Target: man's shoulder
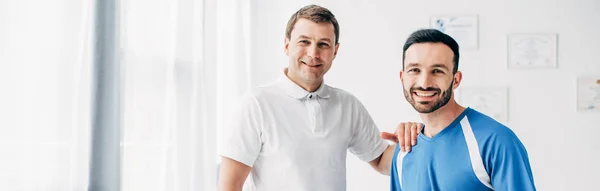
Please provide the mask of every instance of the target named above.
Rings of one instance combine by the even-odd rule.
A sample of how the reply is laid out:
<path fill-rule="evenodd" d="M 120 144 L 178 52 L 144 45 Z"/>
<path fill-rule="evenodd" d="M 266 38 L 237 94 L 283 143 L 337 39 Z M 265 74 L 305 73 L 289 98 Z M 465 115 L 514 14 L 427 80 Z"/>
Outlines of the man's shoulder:
<path fill-rule="evenodd" d="M 472 126 L 474 135 L 475 135 L 486 168 L 490 167 L 489 161 L 493 167 L 496 163 L 508 162 L 501 159 L 517 155 L 527 154 L 526 148 L 514 131 L 505 125 L 484 114 L 477 114 L 481 116 L 470 119 L 469 120 Z M 519 161 L 511 161 L 515 163 Z"/>
<path fill-rule="evenodd" d="M 278 82 L 274 81 L 269 83 L 263 84 L 259 86 L 253 87 L 248 90 L 246 94 L 247 97 L 251 97 L 254 99 L 260 100 L 265 99 L 269 99 L 275 96 L 280 96 L 284 95 L 280 87 L 277 86 L 277 83 Z"/>
<path fill-rule="evenodd" d="M 243 108 L 249 108 L 256 109 L 262 107 L 262 106 L 265 102 L 263 101 L 271 99 L 275 94 L 271 87 L 261 86 L 257 86 L 259 87 L 254 87 L 247 90 L 240 95 L 237 99 L 231 100 L 232 101 L 234 105 L 238 105 Z"/>
<path fill-rule="evenodd" d="M 337 98 L 347 99 L 355 101 L 359 101 L 356 96 L 349 92 L 343 89 L 335 87 L 325 84 L 325 85 L 328 89 L 329 90 L 331 95 L 335 96 Z"/>
<path fill-rule="evenodd" d="M 472 128 L 474 133 L 479 140 L 484 140 L 493 139 L 495 143 L 500 143 L 510 141 L 518 140 L 518 138 L 512 129 L 491 117 L 473 109 L 467 116 L 469 117 L 469 122 Z"/>

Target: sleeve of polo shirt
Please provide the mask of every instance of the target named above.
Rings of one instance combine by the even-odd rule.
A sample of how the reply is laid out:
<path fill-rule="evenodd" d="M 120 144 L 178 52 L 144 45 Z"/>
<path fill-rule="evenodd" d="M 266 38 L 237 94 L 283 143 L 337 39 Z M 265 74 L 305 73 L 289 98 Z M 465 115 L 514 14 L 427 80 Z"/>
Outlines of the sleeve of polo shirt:
<path fill-rule="evenodd" d="M 222 146 L 219 152 L 220 155 L 237 161 L 251 167 L 259 155 L 261 148 L 262 142 L 260 138 L 261 133 L 262 117 L 258 103 L 255 97 L 251 95 L 246 95 L 242 99 L 235 115 L 233 115 L 227 127 L 222 135 L 221 140 Z"/>
<path fill-rule="evenodd" d="M 352 119 L 354 132 L 349 145 L 349 151 L 355 155 L 360 159 L 366 162 L 370 162 L 378 157 L 384 152 L 388 145 L 380 136 L 380 132 L 368 112 L 365 108 L 361 103 L 357 101 L 355 112 Z"/>

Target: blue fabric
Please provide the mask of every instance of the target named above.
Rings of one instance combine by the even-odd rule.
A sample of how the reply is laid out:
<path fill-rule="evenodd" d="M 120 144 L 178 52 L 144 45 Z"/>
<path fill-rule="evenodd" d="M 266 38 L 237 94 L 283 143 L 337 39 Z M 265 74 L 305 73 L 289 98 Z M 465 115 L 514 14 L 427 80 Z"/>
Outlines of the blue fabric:
<path fill-rule="evenodd" d="M 482 183 L 475 175 L 469 156 L 468 148 L 460 122 L 466 115 L 472 128 L 486 170 L 491 179 L 492 187 L 496 190 L 508 190 L 523 191 L 536 190 L 526 149 L 512 130 L 491 118 L 468 107 L 455 121 L 432 138 L 426 137 L 421 133 L 418 138 L 417 144 L 413 147 L 411 152 L 407 154 L 402 161 L 402 183 L 398 176 L 397 162 L 400 152 L 397 146 L 391 165 L 391 191 L 400 191 L 465 190 L 471 191 L 486 190 L 491 190 Z"/>

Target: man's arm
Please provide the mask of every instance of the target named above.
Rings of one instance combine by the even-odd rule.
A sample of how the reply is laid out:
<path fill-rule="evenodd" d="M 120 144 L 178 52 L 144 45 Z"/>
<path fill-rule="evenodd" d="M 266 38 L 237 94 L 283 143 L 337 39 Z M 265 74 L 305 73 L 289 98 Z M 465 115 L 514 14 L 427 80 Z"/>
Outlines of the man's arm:
<path fill-rule="evenodd" d="M 494 153 L 490 153 L 495 156 L 492 161 L 491 174 L 492 187 L 493 186 L 495 190 L 517 191 L 532 191 L 536 190 L 532 171 L 530 165 L 527 151 L 519 139 L 511 132 L 509 135 L 499 136 L 495 140 L 500 143 L 493 148 Z"/>
<path fill-rule="evenodd" d="M 412 146 L 416 145 L 416 140 L 418 135 L 422 128 L 422 124 L 418 123 L 400 123 L 397 128 L 395 134 L 384 132 L 381 133 L 381 138 L 400 144 L 402 150 L 410 151 Z M 394 144 L 387 147 L 383 153 L 377 158 L 368 163 L 377 171 L 382 174 L 390 176 L 390 169 L 394 152 L 396 148 L 397 144 Z"/>
<path fill-rule="evenodd" d="M 261 127 L 263 126 L 260 108 L 256 99 L 251 94 L 243 97 L 239 109 L 230 120 L 231 124 L 226 127 L 221 135 L 222 146 L 218 152 L 222 159 L 219 176 L 218 186 L 220 191 L 241 191 L 244 183 L 252 167 L 259 168 L 258 166 L 254 166 L 254 163 L 257 159 L 262 148 L 262 141 L 260 136 L 261 132 Z"/>
<path fill-rule="evenodd" d="M 219 175 L 218 188 L 219 191 L 242 191 L 243 186 L 246 179 L 252 167 L 246 165 L 242 163 L 226 157 L 221 157 L 222 159 Z"/>
<path fill-rule="evenodd" d="M 394 152 L 395 150 L 396 144 L 388 146 L 385 150 L 384 153 L 377 158 L 369 162 L 369 163 L 375 170 L 384 175 L 390 175 L 390 169 Z"/>

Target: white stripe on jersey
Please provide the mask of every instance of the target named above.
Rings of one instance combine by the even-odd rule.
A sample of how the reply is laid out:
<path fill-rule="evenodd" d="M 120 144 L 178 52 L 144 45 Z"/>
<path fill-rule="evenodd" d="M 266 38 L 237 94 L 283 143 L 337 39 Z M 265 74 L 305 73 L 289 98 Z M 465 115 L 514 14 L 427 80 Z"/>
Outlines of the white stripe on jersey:
<path fill-rule="evenodd" d="M 479 181 L 489 188 L 493 190 L 495 189 L 492 187 L 489 175 L 488 175 L 481 157 L 477 141 L 475 137 L 471 126 L 466 115 L 460 122 L 463 132 L 468 148 L 470 158 L 473 170 Z"/>

